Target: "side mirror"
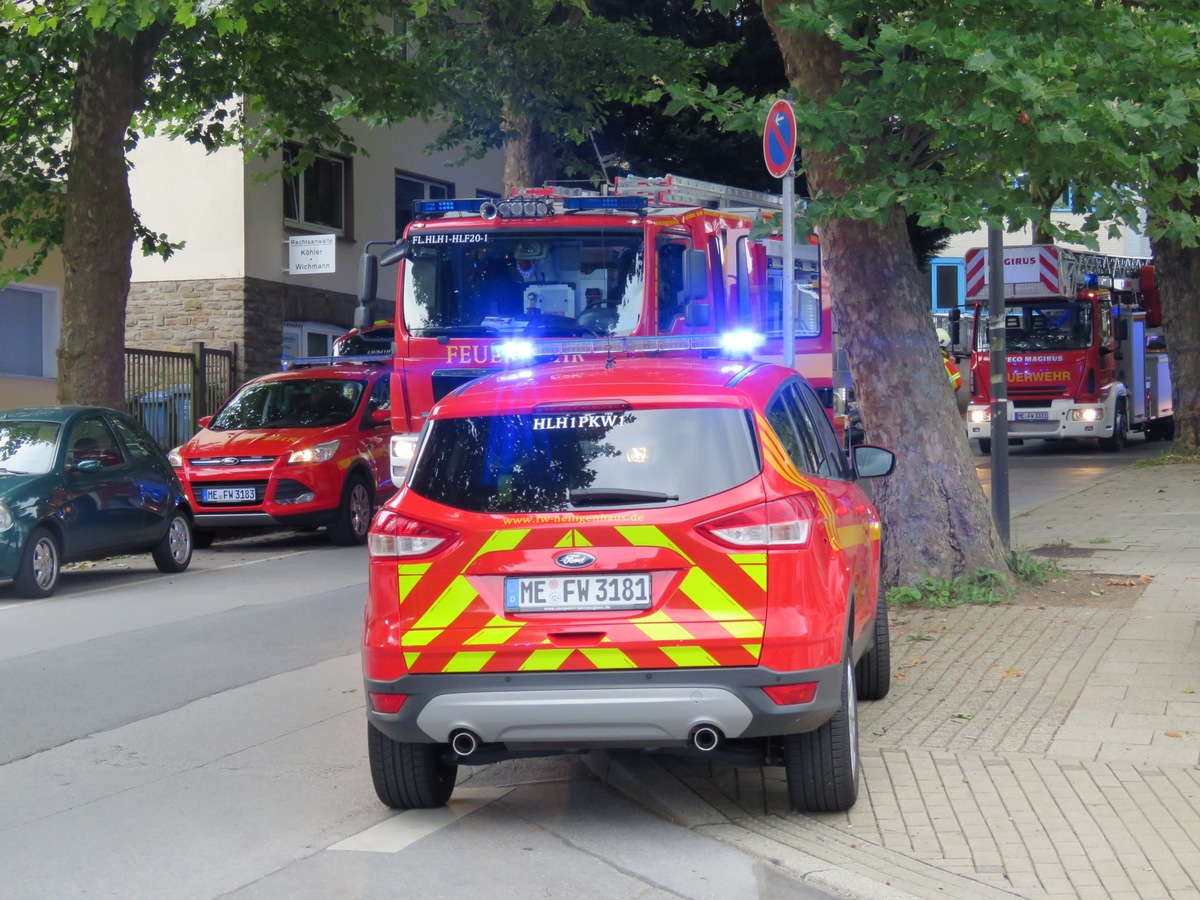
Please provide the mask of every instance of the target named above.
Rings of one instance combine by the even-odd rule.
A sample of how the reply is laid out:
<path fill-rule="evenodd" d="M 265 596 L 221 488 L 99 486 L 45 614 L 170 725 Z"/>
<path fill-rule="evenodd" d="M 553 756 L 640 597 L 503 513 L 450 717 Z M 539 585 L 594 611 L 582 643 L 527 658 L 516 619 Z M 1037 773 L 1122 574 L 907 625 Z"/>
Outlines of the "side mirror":
<path fill-rule="evenodd" d="M 197 422 L 198 427 L 203 428 L 207 427 L 214 416 L 205 416 L 200 418 Z"/>
<path fill-rule="evenodd" d="M 874 445 L 861 444 L 853 447 L 853 460 L 856 477 L 861 478 L 868 478 L 885 477 L 894 471 L 896 460 L 895 454 L 891 451 Z"/>
<path fill-rule="evenodd" d="M 708 297 L 708 274 L 707 257 L 704 251 L 690 249 L 683 252 L 684 300 L 702 299 Z"/>
<path fill-rule="evenodd" d="M 375 408 L 367 411 L 365 419 L 367 425 L 373 427 L 389 424 L 391 419 L 389 408 Z"/>
<path fill-rule="evenodd" d="M 685 323 L 688 328 L 705 328 L 711 323 L 711 305 L 707 303 L 702 303 L 695 302 L 688 303 L 685 309 Z"/>
<path fill-rule="evenodd" d="M 1129 325 L 1129 320 L 1122 316 L 1116 318 L 1114 324 L 1114 333 L 1117 341 L 1122 342 L 1128 341 L 1130 336 Z"/>

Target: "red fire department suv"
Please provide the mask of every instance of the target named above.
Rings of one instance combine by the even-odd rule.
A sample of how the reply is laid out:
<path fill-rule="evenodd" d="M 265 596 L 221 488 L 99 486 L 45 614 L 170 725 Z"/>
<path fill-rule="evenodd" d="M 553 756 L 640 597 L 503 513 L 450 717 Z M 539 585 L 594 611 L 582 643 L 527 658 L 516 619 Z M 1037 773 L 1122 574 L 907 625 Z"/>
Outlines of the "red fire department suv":
<path fill-rule="evenodd" d="M 364 543 L 374 506 L 391 495 L 394 490 L 388 464 L 390 430 L 389 371 L 388 366 L 346 363 L 273 373 L 245 383 L 187 443 L 169 453 L 194 509 L 196 546 L 209 546 L 216 532 L 247 527 L 326 527 L 333 542 L 348 545 Z"/>
<path fill-rule="evenodd" d="M 517 756 L 605 748 L 641 748 L 785 766 L 792 804 L 800 810 L 845 810 L 856 800 L 859 777 L 856 700 L 884 697 L 890 685 L 888 616 L 880 584 L 880 521 L 859 479 L 890 474 L 895 456 L 882 448 L 859 445 L 848 459 L 815 393 L 799 374 L 781 366 L 740 361 L 633 358 L 502 371 L 458 389 L 432 408 L 405 484 L 375 517 L 369 536 L 370 565 L 363 648 L 370 764 L 379 799 L 396 808 L 439 806 L 451 796 L 458 767 Z"/>

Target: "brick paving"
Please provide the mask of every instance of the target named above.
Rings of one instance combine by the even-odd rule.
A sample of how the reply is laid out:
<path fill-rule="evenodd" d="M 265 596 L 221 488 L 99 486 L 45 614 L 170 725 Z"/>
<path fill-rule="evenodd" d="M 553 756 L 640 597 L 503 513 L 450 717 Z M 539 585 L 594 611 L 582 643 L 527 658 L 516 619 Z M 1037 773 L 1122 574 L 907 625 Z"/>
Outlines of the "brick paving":
<path fill-rule="evenodd" d="M 1046 536 L 1089 553 L 1061 559 L 1062 566 L 1153 578 L 1132 608 L 962 607 L 949 610 L 892 611 L 893 688 L 887 699 L 859 706 L 863 782 L 859 802 L 846 814 L 806 815 L 790 812 L 782 771 L 619 754 L 594 765 L 602 776 L 675 821 L 777 861 L 812 883 L 849 897 L 1200 898 L 1200 465 L 1133 468 L 1013 518 L 1011 535 L 1014 548 L 1040 547 Z"/>

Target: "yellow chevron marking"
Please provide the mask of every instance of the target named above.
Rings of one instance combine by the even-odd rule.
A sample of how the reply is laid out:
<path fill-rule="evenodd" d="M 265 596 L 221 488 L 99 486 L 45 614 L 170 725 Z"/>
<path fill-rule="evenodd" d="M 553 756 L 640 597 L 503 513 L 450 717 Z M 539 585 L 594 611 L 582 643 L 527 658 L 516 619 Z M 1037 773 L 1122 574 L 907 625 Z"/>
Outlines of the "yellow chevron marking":
<path fill-rule="evenodd" d="M 470 645 L 485 644 L 492 645 L 505 643 L 520 630 L 520 625 L 513 625 L 509 624 L 502 627 L 490 623 L 479 631 L 464 641 L 464 645 Z"/>
<path fill-rule="evenodd" d="M 624 652 L 617 648 L 587 648 L 579 651 L 599 669 L 636 668 L 635 664 Z"/>
<path fill-rule="evenodd" d="M 412 627 L 417 628 L 447 628 L 476 599 L 477 593 L 464 576 L 460 574 L 431 605 Z M 528 533 L 528 529 L 511 529 L 492 533 L 479 550 L 472 558 L 471 562 L 487 553 L 510 550 L 518 546 Z"/>
<path fill-rule="evenodd" d="M 764 633 L 763 623 L 757 620 L 726 620 L 719 623 L 733 638 L 744 639 L 762 638 Z"/>
<path fill-rule="evenodd" d="M 762 644 L 744 644 L 743 647 L 755 660 L 760 658 Z"/>
<path fill-rule="evenodd" d="M 719 621 L 735 619 L 741 620 L 754 618 L 745 609 L 703 570 L 694 567 L 689 570 L 680 587 L 695 604 L 713 618 Z"/>
<path fill-rule="evenodd" d="M 417 621 L 414 625 L 414 629 L 428 628 L 443 629 L 449 626 L 471 603 L 478 596 L 475 589 L 464 576 L 459 574 Z"/>
<path fill-rule="evenodd" d="M 661 530 L 654 526 L 641 525 L 639 526 L 617 526 L 617 531 L 634 546 L 650 546 L 666 548 L 674 551 L 690 563 L 692 562 Z"/>
<path fill-rule="evenodd" d="M 400 639 L 401 646 L 409 647 L 416 646 L 426 646 L 441 633 L 441 629 L 420 629 L 422 630 L 409 629 L 401 634 Z"/>
<path fill-rule="evenodd" d="M 410 670 L 418 659 L 421 654 L 417 652 L 405 652 L 404 655 L 406 665 Z"/>
<path fill-rule="evenodd" d="M 594 545 L 576 529 L 571 529 L 563 535 L 563 536 L 555 545 L 556 548 L 569 547 L 589 547 Z"/>
<path fill-rule="evenodd" d="M 707 651 L 700 647 L 670 647 L 661 649 L 677 666 L 686 667 L 711 667 L 720 665 Z"/>
<path fill-rule="evenodd" d="M 672 621 L 656 622 L 647 622 L 644 618 L 637 622 L 638 628 L 654 641 L 684 641 L 693 639 L 693 635 L 682 626 Z"/>
<path fill-rule="evenodd" d="M 495 653 L 489 651 L 462 651 L 455 654 L 442 670 L 444 672 L 479 672 Z"/>
<path fill-rule="evenodd" d="M 762 589 L 766 589 L 767 578 L 766 557 L 765 553 L 749 553 L 745 554 L 731 554 L 730 558 Z"/>
<path fill-rule="evenodd" d="M 410 593 L 427 571 L 430 563 L 410 563 L 398 565 L 398 603 L 402 604 Z"/>
<path fill-rule="evenodd" d="M 572 649 L 554 648 L 556 649 L 541 649 L 533 651 L 519 667 L 520 671 L 555 671 L 561 668 L 573 651 Z"/>

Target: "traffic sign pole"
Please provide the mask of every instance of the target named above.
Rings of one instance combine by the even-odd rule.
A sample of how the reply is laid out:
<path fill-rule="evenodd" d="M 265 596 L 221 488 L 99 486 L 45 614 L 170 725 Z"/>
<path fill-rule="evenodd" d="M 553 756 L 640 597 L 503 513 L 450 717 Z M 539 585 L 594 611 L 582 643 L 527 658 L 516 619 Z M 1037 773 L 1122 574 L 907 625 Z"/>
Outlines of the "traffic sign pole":
<path fill-rule="evenodd" d="M 794 230 L 795 221 L 794 206 L 794 161 L 796 149 L 796 126 L 794 112 L 789 94 L 774 103 L 769 112 L 763 134 L 764 157 L 769 173 L 782 181 L 782 234 L 783 246 L 782 298 L 783 364 L 795 368 L 795 295 Z"/>

